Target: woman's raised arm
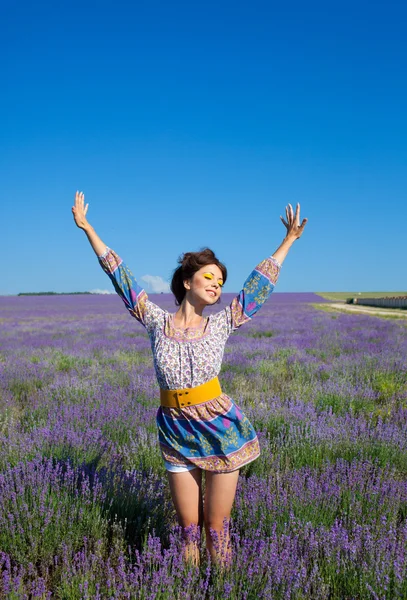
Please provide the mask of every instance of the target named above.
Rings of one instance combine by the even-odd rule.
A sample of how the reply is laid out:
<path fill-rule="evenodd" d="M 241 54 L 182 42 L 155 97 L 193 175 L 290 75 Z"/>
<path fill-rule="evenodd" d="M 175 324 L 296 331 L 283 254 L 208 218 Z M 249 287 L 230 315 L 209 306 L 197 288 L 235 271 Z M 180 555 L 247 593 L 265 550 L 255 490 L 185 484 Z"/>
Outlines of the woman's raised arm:
<path fill-rule="evenodd" d="M 72 208 L 72 211 L 76 225 L 85 232 L 93 249 L 98 257 L 104 253 L 107 247 L 98 236 L 93 228 L 86 219 L 86 215 L 89 204 L 84 205 L 84 196 L 83 192 L 79 192 L 77 191 L 75 195 L 75 204 Z"/>
<path fill-rule="evenodd" d="M 286 205 L 286 214 L 287 222 L 280 215 L 280 218 L 287 230 L 286 236 L 279 247 L 272 256 L 281 264 L 285 258 L 290 248 L 296 239 L 298 239 L 302 234 L 308 219 L 304 218 L 300 226 L 300 204 L 297 203 L 296 211 L 294 215 L 291 204 Z"/>
<path fill-rule="evenodd" d="M 93 249 L 98 257 L 99 263 L 110 279 L 116 292 L 122 299 L 126 307 L 131 315 L 148 328 L 150 324 L 157 318 L 162 311 L 158 306 L 148 300 L 148 296 L 143 287 L 138 284 L 130 270 L 120 257 L 114 251 L 104 244 L 86 218 L 88 204 L 84 207 L 84 194 L 76 191 L 75 200 L 75 205 L 72 209 L 73 214 L 76 225 L 85 232 Z"/>
<path fill-rule="evenodd" d="M 301 225 L 299 224 L 300 214 L 300 206 L 298 203 L 295 215 L 290 204 L 286 208 L 286 215 L 287 221 L 280 217 L 287 230 L 287 234 L 283 241 L 273 255 L 267 258 L 260 263 L 255 268 L 246 280 L 240 293 L 234 298 L 229 307 L 230 313 L 229 328 L 229 332 L 234 330 L 251 319 L 256 313 L 272 293 L 277 282 L 282 264 L 290 248 L 296 240 L 301 236 L 306 223 L 308 219 L 303 219 Z"/>

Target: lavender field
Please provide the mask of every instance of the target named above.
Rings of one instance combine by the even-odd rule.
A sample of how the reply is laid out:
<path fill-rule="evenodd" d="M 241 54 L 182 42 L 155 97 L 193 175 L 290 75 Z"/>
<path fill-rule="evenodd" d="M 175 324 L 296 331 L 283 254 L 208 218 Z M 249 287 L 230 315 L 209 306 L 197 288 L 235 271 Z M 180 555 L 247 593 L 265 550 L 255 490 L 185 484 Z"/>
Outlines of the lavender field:
<path fill-rule="evenodd" d="M 146 331 L 131 317 L 118 296 L 64 296 L 0 297 L 0 597 L 14 600 L 26 598 L 93 599 L 295 599 L 384 599 L 407 598 L 407 325 L 404 321 L 318 310 L 311 303 L 324 301 L 313 294 L 274 294 L 252 321 L 230 337 L 220 377 L 223 389 L 242 407 L 257 431 L 262 449 L 261 457 L 242 469 L 232 515 L 231 535 L 234 558 L 232 569 L 222 572 L 208 560 L 203 539 L 201 567 L 183 563 L 179 530 L 158 445 L 155 420 L 159 395 Z M 170 295 L 149 296 L 161 306 L 175 312 Z M 225 293 L 218 311 L 232 296 Z"/>

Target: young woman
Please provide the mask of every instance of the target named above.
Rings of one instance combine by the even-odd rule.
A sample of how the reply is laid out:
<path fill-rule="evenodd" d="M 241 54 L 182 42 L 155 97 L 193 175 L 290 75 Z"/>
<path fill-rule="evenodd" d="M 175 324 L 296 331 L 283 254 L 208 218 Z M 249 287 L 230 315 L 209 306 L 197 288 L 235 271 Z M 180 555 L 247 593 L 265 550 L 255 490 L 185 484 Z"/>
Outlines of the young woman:
<path fill-rule="evenodd" d="M 300 204 L 294 214 L 290 203 L 286 208 L 286 220 L 280 217 L 287 230 L 285 238 L 274 254 L 261 262 L 248 277 L 241 291 L 227 307 L 204 318 L 203 309 L 218 302 L 227 276 L 226 268 L 209 249 L 184 254 L 179 260 L 179 266 L 175 271 L 170 285 L 179 309 L 172 315 L 152 302 L 119 256 L 102 242 L 86 218 L 88 204 L 84 206 L 84 194 L 77 192 L 72 210 L 76 225 L 85 232 L 100 263 L 131 315 L 144 325 L 150 338 L 156 373 L 160 389 L 160 404 L 156 418 L 160 448 L 167 472 L 171 493 L 179 523 L 183 529 L 186 541 L 185 557 L 199 564 L 199 544 L 195 535 L 190 535 L 196 526 L 205 526 L 207 547 L 213 559 L 223 566 L 230 564 L 231 554 L 228 525 L 241 467 L 256 459 L 260 453 L 259 442 L 253 427 L 241 408 L 222 391 L 218 378 L 225 344 L 230 334 L 252 318 L 273 291 L 282 263 L 294 241 L 301 236 L 307 219 L 300 224 Z M 202 474 L 205 470 L 205 498 L 202 497 Z"/>

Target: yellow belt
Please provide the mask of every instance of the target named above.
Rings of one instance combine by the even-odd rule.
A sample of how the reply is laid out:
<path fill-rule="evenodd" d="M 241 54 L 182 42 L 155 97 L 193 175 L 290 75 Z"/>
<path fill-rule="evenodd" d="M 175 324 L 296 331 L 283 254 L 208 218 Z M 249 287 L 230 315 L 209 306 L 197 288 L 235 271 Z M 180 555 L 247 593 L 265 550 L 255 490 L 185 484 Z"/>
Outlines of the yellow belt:
<path fill-rule="evenodd" d="M 203 403 L 219 396 L 222 392 L 218 378 L 216 377 L 206 383 L 192 388 L 187 388 L 175 390 L 168 390 L 160 389 L 160 396 L 161 406 L 172 407 L 181 407 Z"/>

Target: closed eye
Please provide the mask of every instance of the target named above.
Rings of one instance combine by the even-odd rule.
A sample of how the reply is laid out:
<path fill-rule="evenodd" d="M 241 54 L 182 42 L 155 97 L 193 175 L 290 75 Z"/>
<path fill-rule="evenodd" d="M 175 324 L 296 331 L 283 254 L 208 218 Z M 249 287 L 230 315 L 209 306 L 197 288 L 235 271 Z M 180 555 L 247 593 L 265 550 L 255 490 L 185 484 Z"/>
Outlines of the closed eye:
<path fill-rule="evenodd" d="M 212 273 L 205 273 L 203 274 L 204 278 L 205 278 L 209 280 L 213 280 L 214 276 L 213 277 Z M 222 280 L 218 280 L 217 282 L 220 287 L 222 287 L 224 284 Z"/>

